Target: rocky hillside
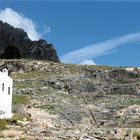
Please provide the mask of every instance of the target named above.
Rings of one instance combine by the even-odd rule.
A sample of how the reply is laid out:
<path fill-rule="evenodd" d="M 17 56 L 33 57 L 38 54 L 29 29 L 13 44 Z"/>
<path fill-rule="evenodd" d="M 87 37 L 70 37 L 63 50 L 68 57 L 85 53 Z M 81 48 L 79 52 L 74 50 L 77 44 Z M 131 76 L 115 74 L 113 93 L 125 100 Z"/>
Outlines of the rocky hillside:
<path fill-rule="evenodd" d="M 14 79 L 13 111 L 15 115 L 10 121 L 6 127 L 7 129 L 1 131 L 0 136 L 5 138 L 9 137 L 11 139 L 28 139 L 55 140 L 138 140 L 140 137 L 140 71 L 136 67 L 133 71 L 129 71 L 122 67 L 94 66 L 85 66 L 64 64 L 44 61 L 18 60 L 0 60 L 0 68 L 8 68 L 10 72 L 10 76 Z"/>
<path fill-rule="evenodd" d="M 47 43 L 47 41 L 41 39 L 37 41 L 31 41 L 28 37 L 27 33 L 22 29 L 18 28 L 15 28 L 7 23 L 2 23 L 4 22 L 0 21 L 0 57 L 3 58 L 7 52 L 6 53 L 8 45 L 9 46 L 13 46 L 17 49 L 18 49 L 21 55 L 21 58 L 32 59 L 45 60 L 50 61 L 59 62 L 59 57 L 58 59 L 57 53 L 52 44 Z M 11 49 L 9 48 L 8 48 L 9 50 Z M 12 54 L 11 55 L 12 57 Z"/>

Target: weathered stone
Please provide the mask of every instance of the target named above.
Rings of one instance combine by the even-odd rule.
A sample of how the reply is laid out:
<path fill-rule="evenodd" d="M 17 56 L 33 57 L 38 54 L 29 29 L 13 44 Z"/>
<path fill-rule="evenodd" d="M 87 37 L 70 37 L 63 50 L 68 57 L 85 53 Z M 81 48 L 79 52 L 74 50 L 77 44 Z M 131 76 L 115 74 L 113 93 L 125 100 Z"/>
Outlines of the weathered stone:
<path fill-rule="evenodd" d="M 29 117 L 27 118 L 31 117 L 31 115 L 27 110 L 25 105 L 21 104 L 19 105 L 13 105 L 13 112 L 16 113 L 23 115 L 26 117 Z"/>

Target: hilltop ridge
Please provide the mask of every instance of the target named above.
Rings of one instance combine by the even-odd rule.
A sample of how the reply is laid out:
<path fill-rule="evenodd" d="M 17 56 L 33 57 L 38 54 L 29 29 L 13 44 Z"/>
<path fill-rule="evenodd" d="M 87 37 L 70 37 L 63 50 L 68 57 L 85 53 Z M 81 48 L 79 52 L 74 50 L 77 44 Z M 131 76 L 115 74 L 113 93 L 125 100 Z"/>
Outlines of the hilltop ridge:
<path fill-rule="evenodd" d="M 4 22 L 0 21 L 0 57 L 2 58 L 7 53 L 7 49 L 9 51 L 13 50 L 7 47 L 11 46 L 15 46 L 13 47 L 17 49 L 21 56 L 21 58 L 31 59 L 44 60 L 58 62 L 60 62 L 59 57 L 58 59 L 57 53 L 53 45 L 42 39 L 40 39 L 37 41 L 31 41 L 28 37 L 27 33 L 22 29 L 18 28 L 15 28 L 7 23 L 2 23 Z M 11 55 L 12 57 L 12 54 Z"/>

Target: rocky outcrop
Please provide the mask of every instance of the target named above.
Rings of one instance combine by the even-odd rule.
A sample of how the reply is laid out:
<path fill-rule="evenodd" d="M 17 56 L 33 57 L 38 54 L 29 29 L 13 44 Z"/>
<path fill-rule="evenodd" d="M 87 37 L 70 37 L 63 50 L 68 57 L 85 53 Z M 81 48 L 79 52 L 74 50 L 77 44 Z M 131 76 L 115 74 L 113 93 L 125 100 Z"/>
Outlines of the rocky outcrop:
<path fill-rule="evenodd" d="M 21 57 L 22 58 L 32 59 L 45 60 L 57 62 L 59 62 L 59 57 L 58 59 L 57 53 L 52 44 L 47 43 L 47 41 L 41 39 L 37 41 L 31 41 L 28 37 L 27 33 L 22 29 L 13 27 L 7 23 L 2 23 L 4 22 L 0 21 L 0 53 L 1 59 L 6 52 L 4 51 L 6 50 L 8 46 L 12 46 L 16 47 L 20 51 Z"/>
<path fill-rule="evenodd" d="M 140 71 L 129 71 L 122 67 L 90 66 L 84 66 L 43 61 L 11 60 L 0 60 L 0 69 L 7 68 L 10 72 L 10 76 L 14 79 L 13 94 L 18 94 L 21 98 L 25 96 L 29 98 L 30 101 L 26 102 L 26 105 L 14 105 L 13 112 L 18 112 L 27 117 L 17 121 L 16 126 L 13 122 L 11 127 L 3 132 L 4 137 L 11 136 L 10 133 L 16 139 L 24 138 L 25 139 L 45 139 L 54 140 L 69 139 L 92 140 L 99 140 L 124 139 L 128 140 L 135 139 L 139 140 L 140 134 Z"/>

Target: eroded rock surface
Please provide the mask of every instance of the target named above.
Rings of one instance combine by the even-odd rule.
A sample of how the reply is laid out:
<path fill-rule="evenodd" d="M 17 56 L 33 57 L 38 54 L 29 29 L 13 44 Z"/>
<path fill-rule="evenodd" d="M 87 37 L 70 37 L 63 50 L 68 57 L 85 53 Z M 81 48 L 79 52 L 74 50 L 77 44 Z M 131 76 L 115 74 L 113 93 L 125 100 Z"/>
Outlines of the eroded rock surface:
<path fill-rule="evenodd" d="M 139 71 L 128 71 L 124 68 L 115 67 L 95 66 L 85 66 L 64 64 L 60 64 L 51 62 L 43 61 L 12 60 L 7 61 L 5 60 L 1 60 L 0 68 L 7 67 L 10 71 L 10 75 L 14 80 L 14 94 L 23 95 L 30 97 L 30 101 L 27 105 L 26 111 L 31 114 L 31 120 L 28 121 L 31 123 L 23 123 L 22 127 L 19 128 L 19 133 L 15 133 L 21 138 L 24 137 L 28 139 L 40 139 L 38 138 L 49 140 L 62 140 L 66 139 L 73 140 L 110 140 L 114 138 L 119 139 L 131 140 L 138 138 L 140 133 L 140 75 Z M 4 130 L 5 133 L 11 130 L 11 127 L 8 131 Z M 12 130 L 17 129 L 16 125 Z M 21 124 L 23 122 L 18 122 Z"/>

